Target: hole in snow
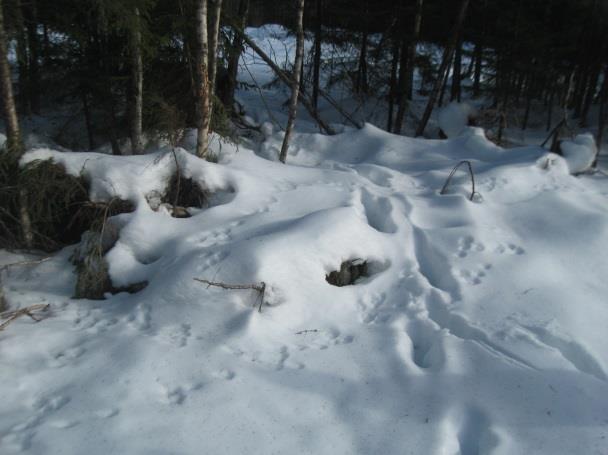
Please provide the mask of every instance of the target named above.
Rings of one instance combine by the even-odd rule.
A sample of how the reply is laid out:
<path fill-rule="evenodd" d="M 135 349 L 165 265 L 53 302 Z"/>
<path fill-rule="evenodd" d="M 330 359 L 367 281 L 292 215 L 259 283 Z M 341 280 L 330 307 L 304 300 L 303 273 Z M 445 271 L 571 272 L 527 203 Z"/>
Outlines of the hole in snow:
<path fill-rule="evenodd" d="M 386 269 L 389 265 L 373 261 L 368 261 L 358 258 L 342 262 L 339 270 L 333 271 L 326 275 L 326 281 L 331 285 L 340 287 L 350 285 L 356 284 L 357 280 L 379 273 Z"/>

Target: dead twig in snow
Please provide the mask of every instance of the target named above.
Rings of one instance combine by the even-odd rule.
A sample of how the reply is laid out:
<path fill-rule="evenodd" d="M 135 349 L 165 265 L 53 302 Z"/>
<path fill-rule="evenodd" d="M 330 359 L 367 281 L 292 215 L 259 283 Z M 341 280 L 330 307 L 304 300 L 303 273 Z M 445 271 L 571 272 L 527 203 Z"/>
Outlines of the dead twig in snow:
<path fill-rule="evenodd" d="M 260 302 L 258 308 L 258 312 L 261 312 L 266 286 L 265 282 L 256 283 L 252 284 L 229 284 L 221 282 L 216 282 L 198 278 L 193 279 L 202 283 L 207 284 L 207 288 L 212 287 L 219 287 L 226 290 L 244 290 L 251 289 L 257 291 L 259 295 Z"/>
<path fill-rule="evenodd" d="M 446 181 L 440 192 L 441 195 L 446 194 L 447 190 L 452 178 L 456 171 L 461 165 L 466 164 L 468 167 L 469 173 L 470 175 L 472 188 L 470 197 L 469 198 L 472 202 L 476 193 L 474 175 L 471 163 L 467 160 L 461 161 L 454 167 Z"/>
<path fill-rule="evenodd" d="M 33 313 L 36 312 L 46 311 L 50 306 L 50 304 L 35 304 L 22 309 L 6 312 L 0 315 L 0 319 L 8 319 L 0 324 L 0 332 L 13 321 L 21 316 L 26 315 L 35 321 L 38 322 L 44 318 L 42 318 L 37 316 Z"/>
<path fill-rule="evenodd" d="M 310 333 L 317 333 L 321 330 L 317 329 L 307 329 L 294 333 L 297 335 L 305 334 Z"/>

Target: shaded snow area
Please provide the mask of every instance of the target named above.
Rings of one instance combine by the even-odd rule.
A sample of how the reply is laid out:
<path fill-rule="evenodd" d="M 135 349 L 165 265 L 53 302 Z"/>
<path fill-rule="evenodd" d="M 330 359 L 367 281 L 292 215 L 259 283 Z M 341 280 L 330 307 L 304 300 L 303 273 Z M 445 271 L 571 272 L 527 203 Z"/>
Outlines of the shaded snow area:
<path fill-rule="evenodd" d="M 270 134 L 259 150 L 224 147 L 220 165 L 201 161 L 184 148 L 131 157 L 39 150 L 28 153 L 25 160 L 50 158 L 91 180 L 91 199 L 104 200 L 116 195 L 136 203 L 136 210 L 109 220 L 120 226 L 119 241 L 107 254 L 113 284 L 122 285 L 147 280 L 150 285 L 136 294 L 121 293 L 100 301 L 72 300 L 76 277 L 69 259 L 73 246 L 38 265 L 17 267 L 3 276 L 10 309 L 49 302 L 51 314 L 39 323 L 21 317 L 0 333 L 0 452 L 42 454 L 198 454 L 202 453 L 369 454 L 604 454 L 608 448 L 607 249 L 607 180 L 600 176 L 571 177 L 566 160 L 533 147 L 504 150 L 487 141 L 479 129 L 466 129 L 462 135 L 445 141 L 404 138 L 367 126 L 331 137 L 297 132 L 285 166 L 275 161 L 283 133 Z M 164 188 L 177 163 L 181 172 L 214 194 L 208 207 L 183 220 L 150 208 L 147 195 Z M 325 277 L 353 258 L 367 261 L 367 273 L 350 286 L 335 287 Z M 469 202 L 469 176 L 458 171 L 446 195 L 437 194 L 453 166 L 468 158 L 475 169 L 478 195 Z M 256 291 L 208 287 L 193 278 L 238 284 L 266 282 L 267 288 L 260 314 Z M 6 252 L 3 262 L 19 260 Z"/>

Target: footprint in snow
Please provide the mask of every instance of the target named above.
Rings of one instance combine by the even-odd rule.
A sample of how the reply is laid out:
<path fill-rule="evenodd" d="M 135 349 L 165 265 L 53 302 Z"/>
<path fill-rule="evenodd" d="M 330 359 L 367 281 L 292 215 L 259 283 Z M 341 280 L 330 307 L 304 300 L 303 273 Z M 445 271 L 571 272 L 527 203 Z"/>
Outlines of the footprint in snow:
<path fill-rule="evenodd" d="M 458 246 L 456 256 L 462 258 L 467 257 L 470 253 L 475 252 L 481 252 L 485 250 L 485 246 L 481 243 L 475 241 L 474 237 L 470 236 L 466 236 L 458 239 Z"/>

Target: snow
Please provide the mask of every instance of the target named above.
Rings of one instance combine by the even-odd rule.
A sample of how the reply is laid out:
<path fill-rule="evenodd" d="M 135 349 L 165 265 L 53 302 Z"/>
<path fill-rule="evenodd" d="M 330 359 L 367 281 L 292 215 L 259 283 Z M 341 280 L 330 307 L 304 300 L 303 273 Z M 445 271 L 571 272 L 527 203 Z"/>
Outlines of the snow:
<path fill-rule="evenodd" d="M 568 165 L 571 174 L 576 174 L 589 170 L 591 167 L 595 158 L 597 150 L 594 137 L 588 133 L 578 135 L 571 141 L 562 141 L 560 147 Z"/>
<path fill-rule="evenodd" d="M 68 247 L 39 264 L 13 266 L 1 276 L 10 310 L 47 302 L 51 312 L 39 323 L 22 316 L 0 332 L 0 453 L 131 454 L 177 453 L 444 454 L 604 453 L 608 445 L 608 391 L 607 308 L 608 182 L 602 175 L 572 176 L 571 156 L 586 154 L 590 146 L 587 138 L 576 138 L 563 158 L 536 146 L 503 149 L 488 141 L 482 129 L 463 126 L 444 141 L 392 135 L 368 123 L 360 130 L 344 127 L 341 135 L 323 136 L 305 120 L 294 134 L 286 165 L 276 161 L 284 133 L 271 123 L 263 124 L 263 142 L 246 141 L 239 145 L 211 141 L 220 164 L 206 162 L 193 155 L 195 133 L 187 130 L 178 148 L 161 147 L 142 157 L 70 152 L 43 145 L 26 153 L 21 164 L 49 158 L 90 182 L 90 198 L 99 202 L 116 196 L 134 203 L 136 210 L 110 219 L 120 229 L 119 240 L 106 256 L 112 281 L 118 287 L 148 280 L 149 285 L 138 293 L 109 295 L 104 301 L 72 300 L 76 277 L 69 259 L 76 246 Z M 150 193 L 162 192 L 178 164 L 181 173 L 214 194 L 208 207 L 183 220 L 149 206 Z M 350 286 L 332 287 L 324 277 L 352 259 L 368 260 L 369 275 Z M 233 284 L 266 283 L 264 304 L 259 313 L 257 292 L 209 287 L 193 278 Z M 469 175 L 458 170 L 446 195 L 438 194 L 453 167 L 463 159 L 472 163 L 478 197 L 471 201 Z M 2 251 L 0 265 L 33 258 Z M 453 126 L 464 107 L 451 105 L 448 124 Z M 254 94 L 239 92 L 249 111 Z M 256 122 L 268 121 L 258 100 Z M 269 91 L 278 113 L 282 95 Z"/>
<path fill-rule="evenodd" d="M 448 138 L 452 138 L 457 136 L 467 127 L 469 118 L 474 115 L 475 111 L 473 107 L 466 103 L 460 103 L 452 102 L 438 112 L 438 125 Z"/>

